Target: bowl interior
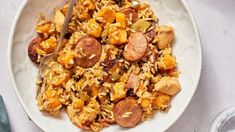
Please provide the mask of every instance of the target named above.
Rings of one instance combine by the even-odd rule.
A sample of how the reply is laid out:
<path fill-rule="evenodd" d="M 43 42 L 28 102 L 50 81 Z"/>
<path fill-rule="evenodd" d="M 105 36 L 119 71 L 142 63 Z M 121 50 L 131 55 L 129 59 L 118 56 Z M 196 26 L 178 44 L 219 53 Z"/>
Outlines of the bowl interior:
<path fill-rule="evenodd" d="M 125 131 L 142 131 L 146 130 L 153 131 L 163 131 L 173 124 L 183 112 L 189 103 L 196 89 L 199 80 L 201 68 L 201 47 L 198 32 L 194 21 L 184 1 L 178 0 L 147 0 L 156 14 L 160 19 L 160 24 L 171 25 L 175 28 L 175 39 L 173 53 L 177 58 L 178 68 L 180 72 L 180 76 L 179 79 L 182 86 L 182 91 L 173 99 L 171 108 L 168 113 L 162 113 L 158 112 L 155 117 L 146 121 L 134 128 L 130 129 L 123 129 L 117 126 L 108 127 L 103 131 L 116 131 L 120 130 Z M 62 2 L 57 0 L 28 0 L 23 6 L 23 7 L 19 12 L 17 17 L 19 17 L 14 24 L 15 26 L 12 31 L 10 39 L 9 54 L 9 63 L 12 80 L 16 93 L 24 109 L 31 119 L 41 128 L 46 131 L 53 131 L 61 132 L 69 130 L 71 132 L 80 131 L 77 127 L 71 123 L 64 111 L 60 118 L 54 118 L 46 114 L 39 111 L 36 105 L 35 96 L 36 92 L 35 85 L 35 81 L 37 73 L 37 68 L 29 59 L 27 55 L 27 47 L 30 40 L 36 36 L 34 29 L 37 19 L 38 13 L 45 12 L 47 16 L 52 16 L 54 7 L 58 7 L 62 6 Z"/>

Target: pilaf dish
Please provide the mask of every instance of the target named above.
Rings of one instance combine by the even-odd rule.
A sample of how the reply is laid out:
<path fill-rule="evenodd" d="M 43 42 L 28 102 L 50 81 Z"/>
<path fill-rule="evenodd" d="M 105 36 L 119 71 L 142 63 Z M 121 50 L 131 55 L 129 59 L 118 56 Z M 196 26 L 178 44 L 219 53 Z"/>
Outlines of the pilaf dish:
<path fill-rule="evenodd" d="M 55 61 L 50 62 L 47 69 L 42 75 L 42 80 L 38 80 L 36 85 L 44 90 L 37 96 L 37 103 L 39 110 L 47 112 L 53 116 L 59 116 L 61 111 L 65 110 L 72 123 L 80 128 L 95 131 L 99 131 L 103 128 L 115 124 L 129 128 L 134 127 L 140 122 L 152 117 L 158 111 L 163 112 L 167 112 L 171 104 L 172 97 L 176 95 L 181 89 L 176 68 L 176 59 L 172 54 L 172 45 L 174 38 L 174 31 L 173 27 L 158 24 L 158 18 L 154 13 L 149 4 L 139 1 L 125 0 L 77 0 L 72 13 L 68 28 L 68 31 L 63 42 L 63 46 L 59 52 Z M 28 46 L 28 55 L 32 62 L 39 64 L 43 56 L 52 53 L 56 47 L 68 7 L 69 3 L 68 2 L 61 8 L 55 8 L 53 21 L 41 14 L 35 29 L 38 36 L 31 41 Z M 133 2 L 139 3 L 133 6 Z"/>

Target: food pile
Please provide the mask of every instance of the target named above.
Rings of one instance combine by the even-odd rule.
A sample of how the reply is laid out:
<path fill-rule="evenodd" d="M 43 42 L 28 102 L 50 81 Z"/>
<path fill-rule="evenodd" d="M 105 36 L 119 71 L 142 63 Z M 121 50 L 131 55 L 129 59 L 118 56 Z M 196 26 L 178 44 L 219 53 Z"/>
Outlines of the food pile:
<path fill-rule="evenodd" d="M 66 110 L 68 116 L 72 122 L 82 129 L 89 129 L 93 131 L 98 131 L 105 127 L 116 123 L 123 127 L 135 127 L 139 122 L 151 117 L 158 111 L 166 112 L 170 107 L 172 97 L 176 95 L 181 89 L 178 79 L 178 73 L 176 69 L 176 59 L 172 54 L 172 45 L 174 38 L 174 31 L 172 27 L 163 25 L 158 25 L 158 18 L 147 3 L 132 4 L 138 1 L 124 0 L 78 0 L 73 10 L 67 33 L 63 42 L 63 47 L 59 52 L 57 58 L 48 65 L 48 69 L 42 74 L 42 80 L 38 80 L 37 85 L 43 89 L 37 98 L 37 103 L 40 110 L 47 112 L 54 116 L 59 116 L 62 109 Z M 47 19 L 45 16 L 40 16 L 36 29 L 38 36 L 29 43 L 28 50 L 29 59 L 37 64 L 39 64 L 43 56 L 51 53 L 56 48 L 69 3 L 67 2 L 63 8 L 56 8 L 54 11 L 54 20 Z"/>

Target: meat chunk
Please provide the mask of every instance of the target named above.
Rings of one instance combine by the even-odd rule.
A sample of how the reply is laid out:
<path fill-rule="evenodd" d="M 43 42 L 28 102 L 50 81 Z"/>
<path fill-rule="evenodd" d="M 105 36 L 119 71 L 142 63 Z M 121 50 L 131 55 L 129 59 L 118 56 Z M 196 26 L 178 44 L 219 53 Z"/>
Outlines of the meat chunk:
<path fill-rule="evenodd" d="M 177 78 L 173 77 L 165 77 L 161 78 L 159 82 L 156 83 L 154 87 L 154 91 L 159 91 L 165 94 L 172 96 L 176 95 L 181 89 L 181 87 L 179 81 L 178 82 Z"/>
<path fill-rule="evenodd" d="M 138 76 L 139 75 L 137 75 L 133 73 L 131 73 L 128 79 L 125 87 L 128 89 L 133 89 L 134 94 L 137 90 L 140 84 L 140 80 Z"/>
<path fill-rule="evenodd" d="M 128 44 L 125 47 L 123 54 L 124 58 L 129 61 L 137 61 L 142 58 L 145 54 L 148 48 L 148 43 L 145 37 L 142 33 L 138 32 L 134 33 L 132 33 L 129 38 L 128 40 Z"/>
<path fill-rule="evenodd" d="M 133 8 L 130 7 L 126 8 L 121 8 L 120 11 L 125 14 L 128 19 L 134 23 L 135 22 L 138 20 L 138 12 Z"/>
<path fill-rule="evenodd" d="M 156 22 L 152 22 L 152 29 L 146 32 L 146 34 L 145 34 L 147 39 L 149 43 L 153 41 L 156 36 L 156 29 L 157 25 Z"/>
<path fill-rule="evenodd" d="M 62 12 L 58 9 L 55 9 L 54 21 L 55 23 L 56 30 L 57 32 L 61 32 L 62 28 L 65 18 L 65 17 Z"/>
<path fill-rule="evenodd" d="M 153 30 L 148 31 L 146 34 L 148 42 L 152 42 L 153 40 L 156 36 L 156 32 L 152 29 Z"/>
<path fill-rule="evenodd" d="M 84 68 L 88 68 L 94 66 L 100 59 L 100 57 L 102 53 L 102 47 L 99 41 L 98 42 L 95 38 L 88 36 L 84 36 L 86 37 L 82 37 L 78 42 L 74 50 L 77 55 L 75 59 L 75 64 L 79 66 Z"/>
<path fill-rule="evenodd" d="M 155 42 L 157 42 L 159 49 L 162 49 L 160 50 L 170 47 L 173 41 L 174 37 L 174 32 L 172 27 L 166 26 L 159 26 L 157 29 L 157 37 L 155 38 Z"/>
<path fill-rule="evenodd" d="M 40 48 L 39 44 L 43 41 L 44 41 L 44 38 L 40 37 L 38 37 L 34 39 L 29 43 L 28 48 L 28 55 L 31 61 L 37 63 L 39 62 L 37 62 L 38 58 L 38 53 L 36 52 L 37 48 Z"/>
<path fill-rule="evenodd" d="M 142 109 L 135 99 L 128 98 L 128 99 L 123 100 L 119 102 L 115 105 L 113 109 L 114 115 L 114 117 L 117 123 L 118 124 L 123 127 L 127 127 L 127 128 L 136 126 L 140 121 L 142 117 Z"/>

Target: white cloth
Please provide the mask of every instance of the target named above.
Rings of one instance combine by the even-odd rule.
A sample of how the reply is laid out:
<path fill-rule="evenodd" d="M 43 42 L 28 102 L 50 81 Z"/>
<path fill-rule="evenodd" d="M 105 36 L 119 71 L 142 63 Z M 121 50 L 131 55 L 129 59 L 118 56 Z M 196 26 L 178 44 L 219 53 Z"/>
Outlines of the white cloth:
<path fill-rule="evenodd" d="M 191 102 L 186 110 L 175 124 L 166 131 L 168 132 L 204 132 L 208 131 L 211 122 L 218 112 L 230 106 L 234 106 L 235 88 L 235 58 L 233 58 L 235 47 L 235 0 L 186 0 L 192 10 L 198 25 L 201 37 L 203 52 L 203 63 L 201 79 L 197 90 Z M 23 0 L 1 0 L 0 3 L 0 93 L 3 97 L 7 108 L 11 126 L 13 132 L 41 132 L 40 128 L 30 121 L 24 112 L 13 90 L 10 80 L 7 63 L 7 52 L 8 38 L 12 22 L 16 12 Z"/>

